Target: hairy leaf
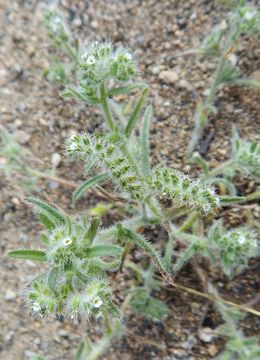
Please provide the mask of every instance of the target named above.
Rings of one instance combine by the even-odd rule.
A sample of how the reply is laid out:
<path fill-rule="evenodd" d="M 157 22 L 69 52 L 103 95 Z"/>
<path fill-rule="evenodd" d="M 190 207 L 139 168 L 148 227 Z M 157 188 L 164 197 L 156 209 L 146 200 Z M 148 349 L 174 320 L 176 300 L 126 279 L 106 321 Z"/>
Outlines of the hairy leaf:
<path fill-rule="evenodd" d="M 45 251 L 26 249 L 19 249 L 17 250 L 13 250 L 8 253 L 8 256 L 12 258 L 18 259 L 22 259 L 33 260 L 41 262 L 46 262 L 47 260 Z"/>
<path fill-rule="evenodd" d="M 246 197 L 242 197 L 234 196 L 235 197 L 227 196 L 220 196 L 220 201 L 222 205 L 228 205 L 234 203 L 244 202 L 246 199 Z"/>
<path fill-rule="evenodd" d="M 56 288 L 56 284 L 59 272 L 60 271 L 56 268 L 54 268 L 49 272 L 48 279 L 48 284 L 50 289 L 54 292 L 55 292 Z"/>
<path fill-rule="evenodd" d="M 131 91 L 140 89 L 147 88 L 147 86 L 145 83 L 141 82 L 135 82 L 137 83 L 130 84 L 126 86 L 122 87 L 115 88 L 108 91 L 107 96 L 109 97 L 126 94 L 130 93 Z"/>
<path fill-rule="evenodd" d="M 54 228 L 55 230 L 55 224 L 50 220 L 48 216 L 43 213 L 40 212 L 38 215 L 39 219 L 42 224 L 43 225 L 44 225 L 47 230 L 52 231 Z"/>
<path fill-rule="evenodd" d="M 80 198 L 87 190 L 99 184 L 106 182 L 110 177 L 110 175 L 106 173 L 104 174 L 97 175 L 87 180 L 80 185 L 73 193 L 72 199 L 74 202 Z"/>
<path fill-rule="evenodd" d="M 24 200 L 28 203 L 32 205 L 40 212 L 42 212 L 52 220 L 56 225 L 65 224 L 65 216 L 56 209 L 52 207 L 48 204 L 36 198 L 30 197 L 28 197 Z"/>
<path fill-rule="evenodd" d="M 101 221 L 99 217 L 94 217 L 96 218 L 93 218 L 89 227 L 84 235 L 83 242 L 88 246 L 90 246 L 92 244 L 95 237 L 97 233 L 99 227 L 101 223 Z"/>
<path fill-rule="evenodd" d="M 118 228 L 118 234 L 119 240 L 124 241 L 131 241 L 144 250 L 149 254 L 154 261 L 158 268 L 162 271 L 166 273 L 167 269 L 165 264 L 161 257 L 149 242 L 142 236 L 128 229 L 125 228 L 124 229 L 120 223 L 117 228 Z"/>
<path fill-rule="evenodd" d="M 88 249 L 85 253 L 86 257 L 90 258 L 91 257 L 113 256 L 120 256 L 122 252 L 122 251 L 121 247 L 114 245 L 99 245 L 95 246 L 92 246 L 94 247 Z"/>
<path fill-rule="evenodd" d="M 139 115 L 141 111 L 145 101 L 145 99 L 148 93 L 148 89 L 145 89 L 142 94 L 134 109 L 132 114 L 129 119 L 125 129 L 125 133 L 126 137 L 130 137 L 131 134 L 137 122 L 138 118 Z"/>
<path fill-rule="evenodd" d="M 143 118 L 143 122 L 141 130 L 140 138 L 141 144 L 141 164 L 143 172 L 145 176 L 149 175 L 150 171 L 150 162 L 149 155 L 150 151 L 149 136 L 149 128 L 152 115 L 152 106 L 148 106 L 145 111 Z"/>

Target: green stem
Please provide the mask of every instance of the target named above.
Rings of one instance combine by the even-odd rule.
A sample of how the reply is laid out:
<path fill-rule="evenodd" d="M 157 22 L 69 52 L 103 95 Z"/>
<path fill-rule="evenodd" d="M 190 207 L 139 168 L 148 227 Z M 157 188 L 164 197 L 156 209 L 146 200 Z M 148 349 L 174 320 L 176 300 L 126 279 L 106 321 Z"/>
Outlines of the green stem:
<path fill-rule="evenodd" d="M 198 216 L 198 214 L 196 211 L 195 213 L 191 213 L 187 220 L 185 221 L 179 229 L 179 231 L 183 232 L 188 230 L 191 227 Z"/>
<path fill-rule="evenodd" d="M 209 172 L 207 175 L 208 178 L 213 177 L 220 174 L 223 174 L 224 170 L 229 167 L 231 167 L 235 164 L 234 160 L 231 160 L 231 159 L 227 161 L 222 164 L 216 168 L 210 171 Z"/>
<path fill-rule="evenodd" d="M 101 105 L 103 109 L 105 116 L 105 118 L 111 131 L 113 131 L 117 130 L 117 129 L 112 118 L 112 117 L 107 100 L 105 86 L 103 82 L 100 86 L 100 95 Z"/>
<path fill-rule="evenodd" d="M 79 60 L 78 56 L 77 55 L 74 50 L 69 44 L 65 43 L 64 46 L 65 51 L 72 57 L 74 61 L 78 64 L 80 63 Z"/>
<path fill-rule="evenodd" d="M 201 106 L 200 110 L 195 115 L 195 128 L 190 142 L 188 148 L 188 155 L 190 155 L 194 150 L 197 144 L 201 138 L 203 133 L 204 128 L 207 123 L 209 113 L 209 109 L 214 105 L 214 101 L 220 82 L 219 80 L 225 64 L 227 54 L 228 54 L 239 34 L 236 29 L 231 25 L 229 32 L 227 36 L 217 68 L 216 68 L 207 98 Z"/>
<path fill-rule="evenodd" d="M 106 90 L 103 82 L 100 86 L 100 98 L 102 107 L 104 111 L 105 117 L 111 131 L 112 131 L 118 130 L 116 126 L 113 121 L 107 100 L 106 94 Z M 120 149 L 122 152 L 126 157 L 133 168 L 137 176 L 141 179 L 142 179 L 142 175 L 140 170 L 137 165 L 136 162 L 129 152 L 126 145 L 125 144 L 120 146 Z M 161 212 L 159 212 L 157 208 L 153 205 L 150 199 L 145 201 L 153 213 L 154 213 L 156 217 L 162 218 Z M 145 186 L 143 186 L 143 190 L 145 193 Z"/>

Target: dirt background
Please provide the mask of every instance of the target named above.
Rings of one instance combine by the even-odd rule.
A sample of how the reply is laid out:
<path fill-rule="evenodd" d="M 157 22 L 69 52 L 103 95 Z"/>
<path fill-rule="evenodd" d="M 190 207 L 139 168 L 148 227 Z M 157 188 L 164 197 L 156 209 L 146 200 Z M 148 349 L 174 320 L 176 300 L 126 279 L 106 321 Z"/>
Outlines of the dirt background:
<path fill-rule="evenodd" d="M 155 107 L 151 133 L 153 161 L 175 166 L 187 172 L 192 172 L 191 166 L 184 163 L 185 152 L 193 126 L 193 116 L 196 102 L 207 88 L 215 64 L 197 56 L 175 57 L 180 53 L 198 45 L 211 28 L 223 20 L 226 12 L 214 1 L 191 0 L 183 1 L 173 0 L 117 1 L 92 0 L 88 1 L 60 1 L 59 8 L 68 22 L 73 35 L 79 38 L 82 44 L 94 39 L 110 39 L 114 42 L 136 50 L 144 77 L 151 87 L 149 102 Z M 87 130 L 102 129 L 102 116 L 99 110 L 71 100 L 66 102 L 58 96 L 60 88 L 43 79 L 42 72 L 48 66 L 52 49 L 42 22 L 43 10 L 52 1 L 14 1 L 0 0 L 0 122 L 12 133 L 17 133 L 20 142 L 32 151 L 43 163 L 38 166 L 43 169 L 52 167 L 53 154 L 60 154 L 62 159 L 57 170 L 57 175 L 66 179 L 78 181 L 84 178 L 79 164 L 67 162 L 63 154 L 63 141 L 74 130 Z M 7 259 L 7 251 L 13 248 L 34 246 L 37 242 L 41 228 L 31 210 L 22 203 L 23 191 L 1 174 L 0 181 L 0 244 L 1 248 L 0 275 L 1 288 L 0 293 L 0 358 L 6 360 L 33 359 L 35 353 L 45 356 L 49 360 L 72 359 L 84 333 L 90 333 L 93 340 L 98 339 L 101 331 L 97 326 L 83 322 L 73 323 L 65 319 L 41 320 L 28 315 L 22 294 L 29 280 L 39 267 L 30 261 L 20 262 Z M 159 297 L 165 300 L 170 309 L 169 315 L 164 322 L 154 322 L 128 312 L 125 321 L 129 331 L 121 340 L 115 340 L 102 359 L 156 359 L 172 360 L 213 359 L 223 347 L 224 339 L 212 338 L 206 343 L 204 335 L 208 328 L 215 328 L 220 322 L 219 316 L 210 303 L 205 313 L 206 302 L 200 298 L 171 288 L 163 290 Z M 217 163 L 229 156 L 231 125 L 236 123 L 242 136 L 250 140 L 259 140 L 259 96 L 256 91 L 245 88 L 231 87 L 220 91 L 216 103 L 219 113 L 212 121 L 206 132 L 214 135 L 206 156 L 207 160 Z M 210 274 L 222 297 L 243 304 L 256 300 L 259 281 L 256 270 L 257 262 L 252 260 L 250 269 L 231 281 L 217 272 Z M 70 214 L 75 214 L 86 207 L 93 206 L 100 200 L 89 195 L 74 208 L 71 204 L 71 189 L 48 180 L 39 182 L 37 194 L 44 199 L 56 203 Z M 248 76 L 259 77 L 259 49 L 256 36 L 243 37 L 243 42 L 236 53 L 241 72 Z M 179 275 L 177 281 L 187 286 L 202 290 L 200 282 L 189 265 Z M 238 206 L 224 210 L 225 222 L 238 226 L 244 221 L 243 208 Z M 131 281 L 131 274 L 116 274 L 114 281 L 118 302 L 122 302 L 123 294 L 117 290 L 126 287 Z M 256 317 L 248 315 L 241 325 L 247 335 L 258 334 L 260 323 Z M 245 194 L 255 189 L 254 181 L 238 177 L 237 183 L 240 193 Z M 163 77 L 163 70 L 174 71 L 175 80 L 171 82 Z M 259 205 L 250 203 L 255 218 L 260 215 Z M 165 242 L 165 234 L 160 230 L 154 237 Z"/>

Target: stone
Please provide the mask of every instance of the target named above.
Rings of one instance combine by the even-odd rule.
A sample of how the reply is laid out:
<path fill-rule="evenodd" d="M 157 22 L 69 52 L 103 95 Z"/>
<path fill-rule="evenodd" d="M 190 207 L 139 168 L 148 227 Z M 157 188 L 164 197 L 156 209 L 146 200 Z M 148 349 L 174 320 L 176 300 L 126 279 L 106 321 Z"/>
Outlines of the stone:
<path fill-rule="evenodd" d="M 205 327 L 201 329 L 198 332 L 198 336 L 200 340 L 206 343 L 207 343 L 211 342 L 214 336 L 213 334 L 213 330 L 212 329 L 208 327 Z"/>
<path fill-rule="evenodd" d="M 51 162 L 54 169 L 58 167 L 60 165 L 61 161 L 61 159 L 62 159 L 60 154 L 58 153 L 54 153 L 53 155 L 52 153 Z"/>
<path fill-rule="evenodd" d="M 160 71 L 159 77 L 163 82 L 168 83 L 175 83 L 179 80 L 179 76 L 176 71 L 172 70 L 165 70 L 161 72 Z"/>
<path fill-rule="evenodd" d="M 28 143 L 31 137 L 31 135 L 30 135 L 25 132 L 21 130 L 19 130 L 17 134 L 17 138 L 20 144 L 24 145 L 24 144 Z"/>
<path fill-rule="evenodd" d="M 4 338 L 4 341 L 7 345 L 11 345 L 13 343 L 14 335 L 15 335 L 14 331 L 11 331 L 7 332 L 7 333 Z"/>
<path fill-rule="evenodd" d="M 8 289 L 5 294 L 5 299 L 6 301 L 10 301 L 10 302 L 15 300 L 16 298 L 16 293 L 13 291 L 9 289 Z"/>

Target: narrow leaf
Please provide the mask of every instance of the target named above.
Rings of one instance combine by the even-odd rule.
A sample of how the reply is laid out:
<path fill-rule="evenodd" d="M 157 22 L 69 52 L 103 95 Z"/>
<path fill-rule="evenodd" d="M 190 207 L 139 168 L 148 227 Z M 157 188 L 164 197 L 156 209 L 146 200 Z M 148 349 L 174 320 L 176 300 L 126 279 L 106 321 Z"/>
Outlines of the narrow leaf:
<path fill-rule="evenodd" d="M 150 152 L 149 135 L 149 131 L 150 123 L 152 115 L 152 106 L 148 106 L 145 111 L 143 118 L 143 122 L 140 136 L 141 144 L 141 164 L 143 172 L 145 176 L 149 175 L 150 171 L 150 157 L 149 159 Z"/>
<path fill-rule="evenodd" d="M 254 87 L 257 89 L 260 89 L 260 81 L 254 80 L 255 79 L 245 78 L 235 78 L 235 79 L 230 81 L 229 83 L 237 85 L 245 86 Z"/>
<path fill-rule="evenodd" d="M 121 257 L 119 260 L 109 261 L 104 261 L 101 259 L 95 259 L 95 265 L 97 266 L 104 271 L 113 271 L 118 270 L 121 264 Z"/>
<path fill-rule="evenodd" d="M 192 156 L 192 160 L 199 165 L 205 174 L 208 174 L 209 170 L 208 164 L 207 163 L 198 152 L 195 152 Z"/>
<path fill-rule="evenodd" d="M 226 205 L 234 203 L 244 202 L 246 199 L 246 197 L 240 197 L 236 196 L 234 197 L 224 196 L 220 196 L 220 200 L 222 205 Z"/>
<path fill-rule="evenodd" d="M 236 189 L 232 182 L 224 178 L 220 178 L 217 177 L 210 179 L 207 180 L 208 185 L 209 184 L 220 184 L 222 183 L 228 191 L 232 197 L 235 196 L 236 196 Z"/>
<path fill-rule="evenodd" d="M 90 97 L 80 92 L 79 92 L 72 88 L 67 88 L 66 90 L 60 93 L 60 96 L 65 97 L 71 97 L 80 99 L 80 100 L 94 104 L 96 104 L 100 103 L 99 99 L 95 97 Z"/>
<path fill-rule="evenodd" d="M 96 218 L 93 218 L 90 225 L 85 234 L 83 239 L 83 243 L 89 246 L 92 244 L 95 237 L 97 233 L 99 227 L 101 223 L 101 221 L 99 217 L 94 217 Z"/>
<path fill-rule="evenodd" d="M 110 90 L 107 94 L 108 97 L 111 97 L 120 95 L 127 94 L 132 91 L 139 89 L 143 89 L 148 87 L 147 86 L 145 83 L 141 82 L 135 82 L 137 83 L 130 84 L 126 86 L 122 87 L 115 88 Z"/>
<path fill-rule="evenodd" d="M 89 280 L 88 277 L 83 274 L 79 271 L 76 271 L 76 275 L 82 282 L 87 283 L 88 283 Z"/>
<path fill-rule="evenodd" d="M 98 245 L 93 247 L 86 250 L 85 255 L 87 258 L 95 257 L 110 256 L 120 256 L 122 252 L 122 248 L 118 246 L 114 245 Z"/>
<path fill-rule="evenodd" d="M 106 173 L 105 174 L 97 175 L 87 180 L 80 185 L 73 193 L 72 199 L 74 202 L 78 200 L 88 189 L 102 183 L 106 182 L 110 177 L 110 175 Z"/>
<path fill-rule="evenodd" d="M 158 253 L 157 252 L 149 242 L 142 236 L 128 229 L 125 228 L 124 229 L 120 223 L 118 227 L 118 232 L 119 240 L 127 241 L 131 241 L 144 250 L 149 254 L 154 261 L 158 268 L 162 271 L 166 273 L 167 269 L 165 264 Z"/>
<path fill-rule="evenodd" d="M 41 262 L 45 262 L 47 261 L 46 254 L 45 252 L 39 250 L 23 249 L 17 249 L 19 250 L 14 250 L 9 252 L 8 255 L 9 257 L 17 259 L 22 259 L 33 260 Z"/>
<path fill-rule="evenodd" d="M 53 268 L 49 273 L 48 278 L 48 284 L 50 289 L 54 292 L 55 292 L 56 288 L 56 284 L 59 271 L 57 268 Z"/>
<path fill-rule="evenodd" d="M 28 197 L 29 198 L 25 198 L 25 201 L 30 204 L 34 206 L 38 211 L 43 212 L 57 225 L 64 224 L 65 222 L 65 216 L 62 214 L 56 209 L 52 207 L 43 201 L 36 198 Z"/>
<path fill-rule="evenodd" d="M 134 109 L 132 114 L 129 119 L 127 125 L 125 129 L 125 133 L 126 137 L 130 137 L 131 134 L 135 126 L 138 119 L 138 115 L 139 115 L 141 111 L 145 101 L 145 99 L 148 93 L 148 89 L 145 89 L 142 94 Z"/>
<path fill-rule="evenodd" d="M 41 234 L 41 239 L 44 243 L 48 245 L 49 243 L 49 239 L 48 238 L 45 234 Z"/>
<path fill-rule="evenodd" d="M 44 225 L 47 230 L 52 231 L 54 228 L 55 230 L 55 225 L 48 217 L 48 216 L 43 213 L 39 213 L 38 215 L 39 219 L 42 224 L 43 225 Z"/>

